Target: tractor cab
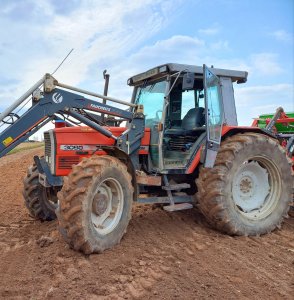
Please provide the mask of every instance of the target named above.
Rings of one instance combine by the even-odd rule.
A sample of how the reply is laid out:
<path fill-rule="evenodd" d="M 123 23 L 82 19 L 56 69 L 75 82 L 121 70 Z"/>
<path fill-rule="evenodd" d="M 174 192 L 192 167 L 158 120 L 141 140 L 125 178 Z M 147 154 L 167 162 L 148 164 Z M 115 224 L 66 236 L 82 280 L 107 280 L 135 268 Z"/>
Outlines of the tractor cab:
<path fill-rule="evenodd" d="M 149 150 L 152 169 L 158 172 L 169 173 L 184 173 L 202 145 L 206 145 L 206 158 L 205 162 L 207 166 L 213 164 L 220 143 L 222 124 L 237 126 L 237 121 L 233 88 L 232 82 L 242 83 L 247 81 L 247 72 L 218 69 L 177 64 L 162 65 L 130 78 L 127 83 L 134 87 L 132 103 L 144 105 L 145 125 L 150 128 L 151 134 L 150 146 Z"/>

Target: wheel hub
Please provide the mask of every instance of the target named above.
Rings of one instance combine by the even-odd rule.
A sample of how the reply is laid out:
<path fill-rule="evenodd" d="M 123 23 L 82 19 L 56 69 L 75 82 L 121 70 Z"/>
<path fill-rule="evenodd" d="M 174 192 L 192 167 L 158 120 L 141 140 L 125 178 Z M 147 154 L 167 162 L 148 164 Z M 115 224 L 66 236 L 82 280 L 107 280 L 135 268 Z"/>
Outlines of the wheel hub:
<path fill-rule="evenodd" d="M 246 176 L 243 178 L 242 179 L 240 183 L 240 189 L 241 193 L 245 194 L 245 195 L 251 192 L 252 192 L 253 185 L 252 180 L 250 177 Z"/>
<path fill-rule="evenodd" d="M 232 192 L 234 200 L 239 209 L 245 213 L 257 210 L 262 207 L 265 202 L 270 190 L 269 180 L 268 177 L 268 173 L 265 168 L 261 167 L 256 161 L 250 161 L 252 162 L 247 162 L 242 165 L 237 172 L 235 177 L 233 181 Z"/>
<path fill-rule="evenodd" d="M 96 195 L 94 199 L 93 198 L 92 210 L 97 216 L 101 216 L 107 209 L 108 204 L 109 200 L 105 194 L 98 193 L 100 194 Z"/>

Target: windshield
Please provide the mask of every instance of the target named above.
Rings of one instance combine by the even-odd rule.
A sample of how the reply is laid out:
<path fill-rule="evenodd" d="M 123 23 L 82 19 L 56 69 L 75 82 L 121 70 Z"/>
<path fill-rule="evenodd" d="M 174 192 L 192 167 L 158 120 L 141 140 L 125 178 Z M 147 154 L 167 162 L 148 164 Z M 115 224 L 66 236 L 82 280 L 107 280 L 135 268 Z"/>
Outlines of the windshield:
<path fill-rule="evenodd" d="M 141 104 L 144 106 L 144 110 L 145 120 L 146 126 L 152 125 L 152 123 L 160 121 L 162 116 L 163 106 L 166 87 L 166 81 L 161 81 L 156 83 L 150 84 L 143 87 L 138 87 L 136 92 L 135 103 L 137 104 Z"/>

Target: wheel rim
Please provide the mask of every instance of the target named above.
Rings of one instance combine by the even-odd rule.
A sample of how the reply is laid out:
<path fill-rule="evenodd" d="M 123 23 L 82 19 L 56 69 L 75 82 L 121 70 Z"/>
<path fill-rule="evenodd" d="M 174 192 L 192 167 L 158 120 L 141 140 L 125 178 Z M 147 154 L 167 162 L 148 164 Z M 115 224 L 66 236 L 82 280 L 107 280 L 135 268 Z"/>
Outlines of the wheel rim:
<path fill-rule="evenodd" d="M 124 202 L 122 186 L 116 179 L 112 178 L 108 178 L 101 182 L 97 188 L 94 194 L 92 205 L 91 217 L 92 223 L 96 231 L 101 235 L 105 235 L 111 232 L 118 224 L 121 218 L 123 210 L 123 206 Z"/>
<path fill-rule="evenodd" d="M 55 191 L 51 188 L 45 188 L 45 195 L 47 204 L 53 211 L 58 207 L 59 203 L 57 196 L 57 192 Z"/>
<path fill-rule="evenodd" d="M 263 219 L 273 212 L 279 201 L 281 190 L 281 176 L 275 164 L 270 160 L 264 157 L 256 156 L 246 161 L 240 166 L 235 175 L 232 184 L 232 193 L 234 202 L 238 211 L 249 219 L 254 220 Z"/>

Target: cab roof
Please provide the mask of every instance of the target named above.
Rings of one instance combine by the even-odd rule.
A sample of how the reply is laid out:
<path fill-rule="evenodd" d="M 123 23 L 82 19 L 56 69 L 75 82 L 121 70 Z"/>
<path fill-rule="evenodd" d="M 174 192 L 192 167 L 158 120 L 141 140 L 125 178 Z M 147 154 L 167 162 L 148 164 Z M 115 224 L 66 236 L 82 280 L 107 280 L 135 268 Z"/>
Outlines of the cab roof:
<path fill-rule="evenodd" d="M 128 79 L 128 85 L 132 86 L 141 84 L 146 80 L 153 78 L 155 79 L 168 74 L 173 74 L 182 71 L 188 72 L 195 73 L 196 76 L 203 77 L 203 67 L 201 66 L 190 65 L 173 63 L 169 63 L 160 65 L 147 71 L 134 76 Z M 248 72 L 244 71 L 231 70 L 227 69 L 220 69 L 211 67 L 213 68 L 210 68 L 215 75 L 223 77 L 227 77 L 231 78 L 232 82 L 243 83 L 247 81 Z"/>

